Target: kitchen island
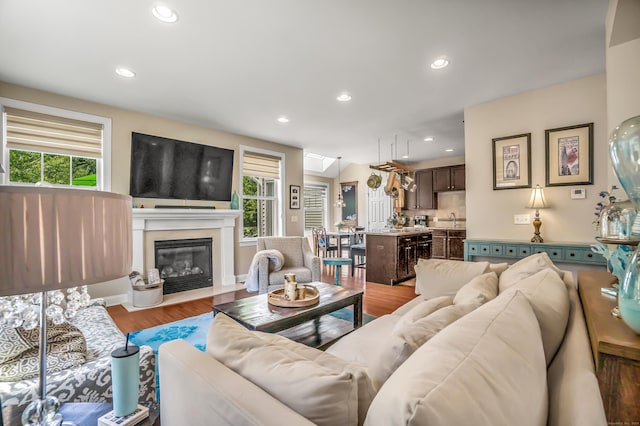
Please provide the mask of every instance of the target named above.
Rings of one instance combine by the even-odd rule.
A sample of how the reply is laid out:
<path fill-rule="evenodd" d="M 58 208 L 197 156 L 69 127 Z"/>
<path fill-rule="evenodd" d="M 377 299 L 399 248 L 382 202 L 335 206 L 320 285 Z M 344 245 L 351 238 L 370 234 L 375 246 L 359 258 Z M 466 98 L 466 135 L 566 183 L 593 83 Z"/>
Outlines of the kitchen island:
<path fill-rule="evenodd" d="M 366 271 L 367 281 L 385 284 L 393 285 L 416 276 L 414 267 L 419 258 L 431 258 L 431 231 L 425 228 L 411 229 L 406 228 L 402 230 L 392 230 L 388 232 L 372 232 L 366 233 Z"/>

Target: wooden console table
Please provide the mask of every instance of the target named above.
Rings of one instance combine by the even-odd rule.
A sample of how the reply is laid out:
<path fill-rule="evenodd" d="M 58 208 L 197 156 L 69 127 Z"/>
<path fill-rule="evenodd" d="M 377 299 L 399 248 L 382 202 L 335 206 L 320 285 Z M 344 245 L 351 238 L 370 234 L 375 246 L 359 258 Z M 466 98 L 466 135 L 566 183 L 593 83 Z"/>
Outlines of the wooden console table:
<path fill-rule="evenodd" d="M 611 311 L 617 304 L 616 298 L 601 294 L 601 287 L 608 287 L 616 281 L 616 277 L 605 271 L 595 271 L 579 270 L 578 275 L 578 288 L 583 308 L 596 367 L 596 371 L 607 419 L 610 424 L 637 424 L 640 420 L 640 336 L 634 332 L 621 320 L 611 315 Z"/>

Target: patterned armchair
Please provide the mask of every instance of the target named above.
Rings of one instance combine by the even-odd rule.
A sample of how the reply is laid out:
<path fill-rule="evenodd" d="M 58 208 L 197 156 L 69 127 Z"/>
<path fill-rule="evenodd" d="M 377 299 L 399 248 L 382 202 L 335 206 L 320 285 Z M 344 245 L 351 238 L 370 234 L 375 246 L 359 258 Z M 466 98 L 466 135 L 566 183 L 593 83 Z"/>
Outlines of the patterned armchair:
<path fill-rule="evenodd" d="M 87 345 L 87 361 L 78 367 L 47 375 L 47 395 L 56 397 L 62 402 L 112 402 L 111 369 L 111 353 L 114 349 L 124 346 L 126 338 L 117 327 L 109 315 L 102 300 L 88 307 L 80 310 L 70 322 L 80 329 L 85 337 Z M 4 415 L 11 415 L 12 406 L 23 406 L 38 398 L 39 379 L 35 378 L 16 382 L 0 382 L 0 397 Z M 156 402 L 156 375 L 155 370 L 156 360 L 152 349 L 147 346 L 140 346 L 140 381 L 139 402 Z"/>
<path fill-rule="evenodd" d="M 269 271 L 269 260 L 265 257 L 260 259 L 258 271 L 259 293 L 264 293 L 284 285 L 284 274 L 291 273 L 295 273 L 297 282 L 305 283 L 306 282 L 319 281 L 321 277 L 321 271 L 320 258 L 314 255 L 309 245 L 307 237 L 260 237 L 257 241 L 257 250 L 278 250 L 283 254 L 284 260 L 282 269 L 275 271 Z"/>

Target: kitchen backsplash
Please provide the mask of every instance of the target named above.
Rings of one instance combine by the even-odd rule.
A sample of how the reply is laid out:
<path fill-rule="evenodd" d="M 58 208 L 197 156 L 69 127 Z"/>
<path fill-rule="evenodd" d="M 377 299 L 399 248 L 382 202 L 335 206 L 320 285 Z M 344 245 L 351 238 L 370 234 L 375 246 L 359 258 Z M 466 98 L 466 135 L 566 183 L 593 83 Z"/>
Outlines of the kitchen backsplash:
<path fill-rule="evenodd" d="M 455 192 L 438 193 L 438 210 L 418 210 L 404 211 L 411 220 L 416 215 L 427 215 L 429 218 L 429 222 L 428 226 L 435 227 L 441 226 L 444 227 L 448 227 L 452 225 L 452 221 L 449 219 L 452 212 L 455 214 L 458 226 L 464 226 L 466 218 L 466 206 L 465 191 L 453 191 Z M 438 221 L 433 221 L 436 216 Z"/>

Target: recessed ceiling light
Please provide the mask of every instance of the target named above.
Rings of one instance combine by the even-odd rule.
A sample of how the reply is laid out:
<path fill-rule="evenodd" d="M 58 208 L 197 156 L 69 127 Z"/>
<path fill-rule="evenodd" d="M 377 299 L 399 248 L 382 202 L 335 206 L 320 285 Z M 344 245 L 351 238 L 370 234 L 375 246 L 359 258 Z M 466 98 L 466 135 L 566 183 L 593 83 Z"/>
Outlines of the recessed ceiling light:
<path fill-rule="evenodd" d="M 135 77 L 136 73 L 131 70 L 127 68 L 121 67 L 117 68 L 116 68 L 115 72 L 119 75 L 126 78 L 131 78 Z"/>
<path fill-rule="evenodd" d="M 152 9 L 152 13 L 154 17 L 163 22 L 168 23 L 175 23 L 178 19 L 178 14 L 168 7 L 161 5 L 157 5 Z"/>
<path fill-rule="evenodd" d="M 425 137 L 424 140 L 426 142 L 431 142 L 435 139 L 432 137 Z"/>
<path fill-rule="evenodd" d="M 455 150 L 450 148 L 445 150 L 447 152 L 452 152 Z"/>
<path fill-rule="evenodd" d="M 347 102 L 351 100 L 352 98 L 352 96 L 348 93 L 345 92 L 338 95 L 336 99 L 341 102 Z"/>
<path fill-rule="evenodd" d="M 287 117 L 283 116 L 280 117 L 276 120 L 281 123 L 288 123 L 290 121 Z"/>
<path fill-rule="evenodd" d="M 440 69 L 445 68 L 448 64 L 449 63 L 447 59 L 443 57 L 442 57 L 433 61 L 430 66 L 433 69 Z"/>

